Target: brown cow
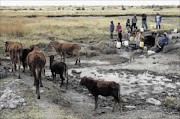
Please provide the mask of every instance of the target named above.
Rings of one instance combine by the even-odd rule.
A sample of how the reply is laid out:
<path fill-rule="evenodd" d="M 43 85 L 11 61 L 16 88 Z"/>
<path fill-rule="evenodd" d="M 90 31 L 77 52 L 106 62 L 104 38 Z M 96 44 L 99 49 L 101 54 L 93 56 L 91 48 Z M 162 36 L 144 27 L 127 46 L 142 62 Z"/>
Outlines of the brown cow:
<path fill-rule="evenodd" d="M 8 53 L 12 62 L 12 71 L 15 76 L 16 62 L 18 62 L 18 66 L 19 76 L 18 78 L 20 78 L 20 71 L 21 61 L 23 48 L 21 43 L 13 41 L 14 42 L 8 41 L 6 41 L 5 44 L 5 52 L 9 52 Z"/>
<path fill-rule="evenodd" d="M 57 41 L 53 40 L 50 42 L 50 45 L 55 48 L 56 52 L 61 56 L 62 59 L 63 57 L 65 63 L 65 57 L 66 53 L 68 55 L 75 55 L 76 57 L 76 59 L 75 66 L 79 60 L 79 67 L 80 65 L 80 57 L 79 53 L 80 49 L 81 49 L 79 45 L 75 43 L 61 43 Z"/>
<path fill-rule="evenodd" d="M 41 87 L 43 86 L 42 84 L 41 77 L 43 80 L 44 76 L 44 69 L 46 61 L 46 59 L 44 53 L 40 51 L 38 47 L 36 46 L 35 45 L 33 51 L 28 54 L 26 61 L 29 66 L 32 73 L 33 73 L 34 79 L 34 85 L 36 85 L 37 100 L 38 99 L 40 99 L 39 84 L 39 82 Z"/>
<path fill-rule="evenodd" d="M 98 100 L 98 95 L 107 96 L 113 96 L 114 98 L 114 103 L 113 110 L 112 109 L 113 113 L 115 108 L 117 102 L 118 102 L 120 110 L 121 113 L 122 111 L 122 107 L 120 101 L 120 85 L 117 83 L 113 81 L 99 81 L 94 79 L 90 77 L 83 77 L 82 79 L 81 77 L 80 85 L 86 86 L 90 92 L 95 98 L 95 110 L 98 106 L 97 102 Z"/>

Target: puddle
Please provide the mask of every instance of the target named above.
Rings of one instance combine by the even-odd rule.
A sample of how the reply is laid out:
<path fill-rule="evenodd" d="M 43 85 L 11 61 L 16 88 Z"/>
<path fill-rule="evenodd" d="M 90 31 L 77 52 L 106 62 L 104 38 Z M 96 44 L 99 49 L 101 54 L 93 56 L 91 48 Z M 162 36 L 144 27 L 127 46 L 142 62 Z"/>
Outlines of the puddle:
<path fill-rule="evenodd" d="M 111 63 L 107 61 L 93 60 L 89 60 L 91 61 L 85 60 L 81 60 L 81 63 L 86 64 L 92 64 L 103 65 L 107 65 Z M 75 63 L 73 62 L 68 62 L 68 64 L 72 64 L 71 65 Z"/>

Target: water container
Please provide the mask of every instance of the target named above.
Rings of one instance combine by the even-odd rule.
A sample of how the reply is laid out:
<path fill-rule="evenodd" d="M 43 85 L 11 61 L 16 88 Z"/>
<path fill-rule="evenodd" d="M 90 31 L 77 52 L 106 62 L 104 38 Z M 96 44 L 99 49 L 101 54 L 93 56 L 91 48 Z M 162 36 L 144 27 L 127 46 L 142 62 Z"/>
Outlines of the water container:
<path fill-rule="evenodd" d="M 132 35 L 130 38 L 131 43 L 132 42 L 134 41 L 134 37 Z"/>
<path fill-rule="evenodd" d="M 150 25 L 151 30 L 154 30 L 156 26 L 154 25 Z"/>
<path fill-rule="evenodd" d="M 142 32 L 144 32 L 144 28 L 141 27 L 140 30 Z"/>
<path fill-rule="evenodd" d="M 128 47 L 129 45 L 129 41 L 124 41 L 124 46 Z"/>
<path fill-rule="evenodd" d="M 144 42 L 141 41 L 139 45 L 142 49 L 144 46 Z"/>
<path fill-rule="evenodd" d="M 116 44 L 116 48 L 121 48 L 121 42 L 117 42 Z"/>

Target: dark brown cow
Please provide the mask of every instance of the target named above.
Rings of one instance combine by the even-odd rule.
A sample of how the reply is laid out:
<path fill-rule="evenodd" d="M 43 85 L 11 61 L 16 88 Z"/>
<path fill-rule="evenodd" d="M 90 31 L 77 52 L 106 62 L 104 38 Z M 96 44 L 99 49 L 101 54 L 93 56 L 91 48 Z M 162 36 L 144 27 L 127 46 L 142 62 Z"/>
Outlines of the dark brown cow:
<path fill-rule="evenodd" d="M 31 71 L 32 71 L 34 78 L 34 85 L 36 85 L 37 100 L 38 99 L 40 99 L 39 85 L 39 83 L 42 88 L 43 84 L 42 86 L 42 80 L 44 77 L 44 68 L 46 63 L 46 59 L 44 53 L 40 51 L 38 47 L 36 46 L 35 45 L 33 51 L 28 54 L 26 61 L 29 66 Z"/>
<path fill-rule="evenodd" d="M 81 77 L 80 85 L 85 86 L 87 87 L 90 92 L 95 98 L 95 110 L 98 106 L 97 102 L 98 100 L 98 95 L 107 96 L 113 96 L 114 98 L 114 103 L 113 110 L 112 109 L 113 113 L 115 108 L 117 102 L 118 102 L 120 110 L 121 113 L 122 111 L 122 107 L 120 101 L 120 85 L 117 83 L 113 81 L 99 81 L 94 79 L 90 77 L 83 77 L 82 79 Z"/>
<path fill-rule="evenodd" d="M 26 60 L 27 55 L 33 50 L 33 46 L 32 48 L 27 49 L 29 48 L 25 49 L 24 48 L 22 54 L 22 58 L 21 61 L 22 59 L 23 68 L 23 72 L 25 72 L 25 69 L 27 65 Z"/>
<path fill-rule="evenodd" d="M 68 55 L 75 55 L 76 57 L 76 59 L 75 66 L 79 60 L 79 66 L 80 64 L 80 57 L 79 53 L 80 49 L 81 49 L 79 45 L 75 43 L 61 43 L 57 41 L 53 40 L 50 42 L 50 45 L 55 48 L 56 52 L 61 56 L 62 59 L 63 57 L 65 63 L 65 57 L 66 53 Z"/>
<path fill-rule="evenodd" d="M 64 73 L 67 80 L 66 87 L 67 90 L 68 80 L 68 70 L 67 65 L 63 62 L 61 62 L 54 60 L 54 56 L 52 54 L 50 57 L 50 67 L 54 82 L 56 80 L 53 78 L 56 78 L 56 74 L 60 74 L 61 82 L 60 88 L 63 84 L 63 82 L 65 79 L 63 76 Z"/>
<path fill-rule="evenodd" d="M 5 52 L 9 52 L 8 53 L 12 62 L 12 71 L 15 76 L 16 62 L 18 62 L 18 66 L 19 76 L 18 78 L 20 78 L 20 71 L 21 61 L 23 48 L 21 43 L 13 41 L 14 42 L 8 41 L 6 41 L 5 44 Z"/>

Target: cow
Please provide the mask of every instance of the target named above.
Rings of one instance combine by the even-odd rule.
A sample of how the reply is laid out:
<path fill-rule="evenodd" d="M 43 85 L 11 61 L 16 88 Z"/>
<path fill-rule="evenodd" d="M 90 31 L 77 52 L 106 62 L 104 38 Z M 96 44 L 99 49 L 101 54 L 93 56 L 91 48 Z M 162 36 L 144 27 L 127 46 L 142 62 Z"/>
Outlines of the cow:
<path fill-rule="evenodd" d="M 90 77 L 82 77 L 80 83 L 80 85 L 87 87 L 91 94 L 94 96 L 95 100 L 95 108 L 96 110 L 98 106 L 97 102 L 98 100 L 98 95 L 107 96 L 113 96 L 114 98 L 114 104 L 113 108 L 112 112 L 113 110 L 113 113 L 115 108 L 117 101 L 120 109 L 120 112 L 122 112 L 122 107 L 120 101 L 120 85 L 117 83 L 113 81 L 99 81 L 94 79 Z"/>
<path fill-rule="evenodd" d="M 40 99 L 39 84 L 42 88 L 43 87 L 42 82 L 43 77 L 44 79 L 44 68 L 46 63 L 46 59 L 44 53 L 40 51 L 38 47 L 36 46 L 35 45 L 33 51 L 29 53 L 26 59 L 27 64 L 29 65 L 30 69 L 33 74 L 34 78 L 34 84 L 36 87 L 37 99 Z"/>
<path fill-rule="evenodd" d="M 23 48 L 22 44 L 18 42 L 14 41 L 6 41 L 5 44 L 5 52 L 8 52 L 9 55 L 12 63 L 12 71 L 15 76 L 16 64 L 18 61 L 18 70 L 19 74 L 18 78 L 20 79 L 20 73 L 21 61 Z"/>
<path fill-rule="evenodd" d="M 66 53 L 68 55 L 75 55 L 76 56 L 76 60 L 75 65 L 77 65 L 78 60 L 79 62 L 79 67 L 80 65 L 80 57 L 79 52 L 81 48 L 78 44 L 74 43 L 61 43 L 55 40 L 52 40 L 50 43 L 51 46 L 55 48 L 56 52 L 61 56 L 62 59 L 63 57 L 65 63 L 65 57 Z"/>
<path fill-rule="evenodd" d="M 66 79 L 63 77 L 63 73 L 64 73 L 67 80 L 66 87 L 67 90 L 68 80 L 68 70 L 67 65 L 63 62 L 61 62 L 54 60 L 54 56 L 52 54 L 50 57 L 50 69 L 53 77 L 54 82 L 56 80 L 54 78 L 56 78 L 56 74 L 60 74 L 61 82 L 60 88 L 63 84 L 63 81 Z"/>
<path fill-rule="evenodd" d="M 23 72 L 25 72 L 25 69 L 27 65 L 26 60 L 27 55 L 33 50 L 33 47 L 30 48 L 24 49 L 23 48 L 22 57 L 21 61 L 22 59 L 23 68 Z"/>

